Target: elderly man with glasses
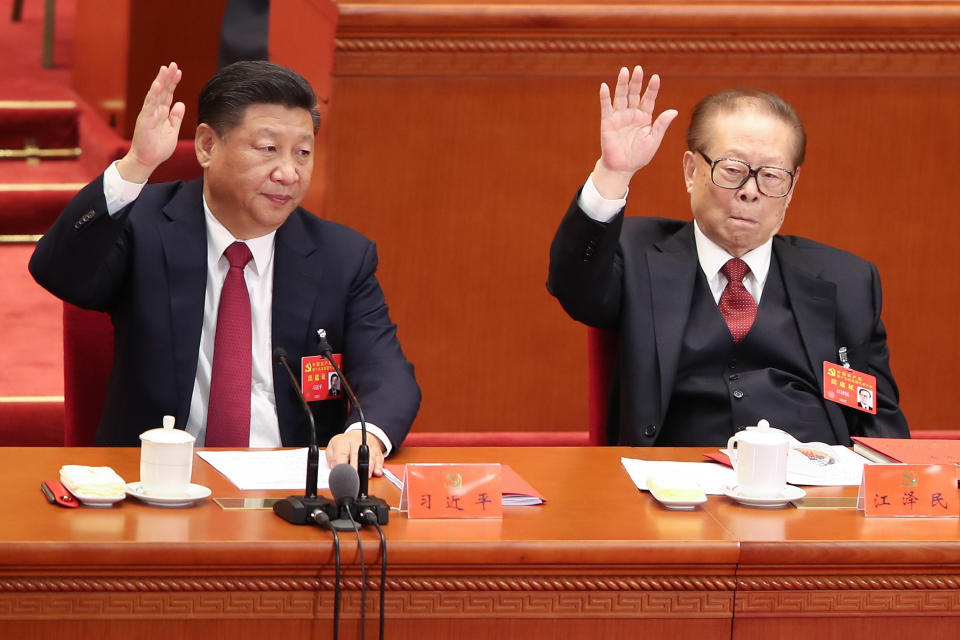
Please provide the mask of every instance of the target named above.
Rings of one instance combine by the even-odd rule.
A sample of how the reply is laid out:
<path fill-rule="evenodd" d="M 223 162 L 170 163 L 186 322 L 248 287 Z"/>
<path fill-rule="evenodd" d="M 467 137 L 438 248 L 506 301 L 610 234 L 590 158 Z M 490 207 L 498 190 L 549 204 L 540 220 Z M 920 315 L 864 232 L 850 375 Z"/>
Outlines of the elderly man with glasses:
<path fill-rule="evenodd" d="M 803 441 L 849 444 L 851 436 L 909 437 L 907 422 L 898 405 L 898 391 L 890 369 L 885 330 L 880 318 L 881 288 L 876 266 L 849 253 L 798 237 L 777 235 L 799 180 L 806 142 L 802 121 L 790 105 L 773 93 L 757 90 L 725 90 L 702 99 L 692 113 L 682 165 L 694 221 L 623 216 L 630 178 L 652 160 L 677 111 L 667 110 L 653 118 L 660 79 L 654 74 L 643 91 L 643 70 L 621 68 L 612 100 L 607 84 L 601 84 L 601 156 L 561 223 L 551 247 L 548 288 L 574 319 L 615 333 L 618 347 L 607 419 L 608 442 L 628 446 L 722 446 L 733 433 L 764 418 Z M 826 370 L 848 370 L 864 379 L 875 378 L 876 409 L 867 411 L 833 393 Z"/>

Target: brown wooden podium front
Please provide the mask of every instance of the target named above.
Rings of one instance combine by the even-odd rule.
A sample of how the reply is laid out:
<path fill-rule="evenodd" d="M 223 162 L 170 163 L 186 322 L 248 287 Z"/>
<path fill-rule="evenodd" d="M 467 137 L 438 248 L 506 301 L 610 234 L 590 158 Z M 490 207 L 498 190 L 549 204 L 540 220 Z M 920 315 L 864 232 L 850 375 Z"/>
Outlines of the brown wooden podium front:
<path fill-rule="evenodd" d="M 960 629 L 960 523 L 956 520 L 866 520 L 854 511 L 758 510 L 740 506 L 721 496 L 711 496 L 705 508 L 692 512 L 670 512 L 634 488 L 619 462 L 620 456 L 697 460 L 700 450 L 607 448 L 441 449 L 401 450 L 396 461 L 508 462 L 549 499 L 542 507 L 507 507 L 502 521 L 412 521 L 394 512 L 388 527 L 387 638 L 542 638 L 688 638 L 931 637 Z M 137 449 L 0 448 L 4 515 L 0 535 L 0 638 L 330 638 L 333 596 L 333 545 L 327 531 L 287 524 L 268 511 L 223 511 L 211 499 L 185 509 L 162 509 L 127 500 L 112 508 L 61 509 L 47 504 L 38 488 L 41 480 L 56 477 L 61 464 L 111 465 L 128 480 L 138 477 Z M 353 535 L 342 535 L 345 565 L 342 637 L 359 637 L 360 577 L 358 548 Z M 368 637 L 376 635 L 379 541 L 375 531 L 362 532 L 368 571 Z M 278 495 L 286 492 L 241 492 L 199 458 L 193 481 L 211 487 L 214 497 Z M 399 492 L 381 479 L 371 489 L 395 505 Z M 813 495 L 850 495 L 853 488 L 813 488 Z"/>

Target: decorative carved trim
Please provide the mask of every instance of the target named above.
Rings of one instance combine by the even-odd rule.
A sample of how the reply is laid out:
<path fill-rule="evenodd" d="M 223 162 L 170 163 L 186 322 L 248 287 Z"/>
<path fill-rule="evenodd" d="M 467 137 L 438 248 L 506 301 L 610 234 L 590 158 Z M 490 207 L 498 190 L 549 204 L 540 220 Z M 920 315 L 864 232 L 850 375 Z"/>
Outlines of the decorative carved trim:
<path fill-rule="evenodd" d="M 659 617 L 670 615 L 706 618 L 728 617 L 734 614 L 757 617 L 778 616 L 932 613 L 960 616 L 960 575 L 883 575 L 879 576 L 795 576 L 727 577 L 723 576 L 655 577 L 404 577 L 387 579 L 387 612 L 388 616 L 462 618 L 492 615 L 529 618 L 601 616 L 625 617 Z M 333 601 L 333 580 L 304 577 L 243 576 L 239 577 L 59 578 L 29 577 L 0 579 L 0 619 L 67 618 L 81 619 L 179 616 L 184 618 L 329 617 Z M 349 577 L 343 581 L 344 616 L 359 616 L 360 579 Z M 367 587 L 375 591 L 380 585 L 371 579 Z M 368 598 L 368 606 L 376 607 L 376 598 Z"/>
<path fill-rule="evenodd" d="M 921 590 L 960 589 L 960 576 L 942 575 L 859 575 L 855 576 L 774 576 L 752 577 L 738 576 L 736 590 L 743 591 L 785 591 L 808 590 Z"/>
<path fill-rule="evenodd" d="M 313 618 L 316 599 L 312 593 L 240 592 L 201 593 L 101 592 L 63 593 L 0 594 L 0 619 L 94 619 L 105 618 L 116 619 L 172 617 L 181 618 L 243 618 L 264 617 Z"/>
<path fill-rule="evenodd" d="M 493 615 L 512 618 L 580 618 L 584 617 L 643 618 L 671 616 L 682 616 L 686 618 L 729 618 L 733 611 L 734 593 L 675 592 L 477 592 L 420 592 L 388 593 L 386 600 L 386 612 L 389 617 L 418 618 L 470 618 Z M 342 599 L 346 617 L 358 616 L 360 608 L 360 593 L 351 592 Z M 320 604 L 321 610 L 332 605 L 332 598 L 329 604 Z"/>
<path fill-rule="evenodd" d="M 602 592 L 733 591 L 737 584 L 735 578 L 722 576 L 644 577 L 447 577 L 443 578 L 415 577 L 388 578 L 386 585 L 387 591 L 460 592 L 536 592 L 540 591 L 575 592 L 593 591 Z M 332 579 L 264 577 L 201 577 L 189 578 L 167 577 L 132 578 L 120 577 L 62 578 L 29 577 L 0 579 L 0 593 L 45 592 L 63 593 L 70 592 L 128 592 L 145 593 L 170 592 L 243 592 L 332 591 L 335 583 Z M 360 591 L 361 581 L 355 577 L 346 577 L 340 582 L 345 591 Z M 379 581 L 371 579 L 367 582 L 368 589 L 379 589 Z"/>
<path fill-rule="evenodd" d="M 960 575 L 887 575 L 859 576 L 786 576 L 738 577 L 735 615 L 753 617 L 776 616 L 809 616 L 894 615 L 932 613 L 944 615 L 960 615 Z"/>
<path fill-rule="evenodd" d="M 916 590 L 908 591 L 878 590 L 874 591 L 808 591 L 742 592 L 737 594 L 735 605 L 735 616 L 741 617 L 794 616 L 901 616 L 905 614 L 935 613 L 939 615 L 960 616 L 960 591 Z"/>
<path fill-rule="evenodd" d="M 671 76 L 726 76 L 897 77 L 919 77 L 954 78 L 960 75 L 960 39 L 863 39 L 859 40 L 801 39 L 663 39 L 659 40 L 545 39 L 441 39 L 339 38 L 333 70 L 336 77 L 365 76 L 401 77 L 526 75 L 530 77 L 596 75 L 610 72 L 611 66 L 633 60 Z"/>
<path fill-rule="evenodd" d="M 308 578 L 280 578 L 272 576 L 268 577 L 197 577 L 193 578 L 161 577 L 136 578 L 120 577 L 60 578 L 29 577 L 0 579 L 0 594 L 14 592 L 123 592 L 144 593 L 167 592 L 233 592 L 256 591 L 264 592 L 291 591 L 314 591 L 320 589 L 333 589 L 333 581 Z"/>
<path fill-rule="evenodd" d="M 803 591 L 838 590 L 960 590 L 960 575 L 857 575 L 853 576 L 739 576 L 735 578 L 723 576 L 581 577 L 404 577 L 388 578 L 386 585 L 388 591 L 484 592 L 497 591 L 533 592 L 542 591 L 573 592 L 660 591 Z M 0 593 L 47 592 L 129 592 L 144 593 L 167 592 L 252 592 L 333 591 L 333 580 L 326 578 L 259 576 L 245 577 L 157 577 L 137 578 L 115 577 L 65 578 L 29 577 L 0 579 Z M 353 576 L 342 579 L 342 588 L 347 591 L 360 591 L 361 581 Z M 371 579 L 367 582 L 368 589 L 379 589 L 379 581 Z"/>
<path fill-rule="evenodd" d="M 675 615 L 687 618 L 729 618 L 733 611 L 733 593 L 659 592 L 454 592 L 390 592 L 385 600 L 387 617 L 420 618 L 473 618 L 492 615 L 514 618 L 578 618 L 595 616 L 629 618 Z M 109 618 L 116 619 L 174 617 L 179 618 L 332 618 L 334 601 L 332 592 L 324 592 L 318 598 L 309 593 L 204 592 L 200 593 L 89 593 L 50 593 L 0 594 L 0 619 L 86 619 Z M 345 619 L 360 617 L 361 595 L 354 590 L 344 594 L 341 613 Z M 368 611 L 378 612 L 378 599 L 367 594 Z"/>
<path fill-rule="evenodd" d="M 336 38 L 335 45 L 336 52 L 423 53 L 601 53 L 607 54 L 664 53 L 743 53 L 751 54 L 768 53 L 793 54 L 871 54 L 886 53 L 909 54 L 960 54 L 960 39 L 931 40 L 919 39 L 747 39 L 743 40 L 705 39 L 647 39 L 615 40 L 593 39 L 488 39 L 376 38 Z"/>

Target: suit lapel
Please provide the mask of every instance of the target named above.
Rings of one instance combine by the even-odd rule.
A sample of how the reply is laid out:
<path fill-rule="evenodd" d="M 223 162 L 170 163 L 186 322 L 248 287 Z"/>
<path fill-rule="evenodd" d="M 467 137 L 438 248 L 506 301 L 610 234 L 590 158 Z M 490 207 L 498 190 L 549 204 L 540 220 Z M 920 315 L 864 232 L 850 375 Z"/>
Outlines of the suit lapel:
<path fill-rule="evenodd" d="M 178 403 L 177 412 L 178 422 L 186 423 L 196 372 L 197 360 L 203 320 L 207 270 L 206 228 L 202 202 L 202 179 L 186 184 L 162 210 L 167 220 L 159 228 L 169 292 L 173 349 Z"/>
<path fill-rule="evenodd" d="M 275 238 L 273 295 L 272 304 L 272 338 L 273 348 L 282 347 L 288 352 L 294 371 L 298 370 L 300 357 L 317 353 L 309 346 L 314 344 L 313 333 L 320 327 L 313 327 L 310 323 L 315 300 L 319 294 L 323 277 L 323 262 L 317 259 L 318 243 L 308 231 L 301 216 L 310 214 L 297 208 L 278 230 Z M 297 404 L 277 401 L 277 409 L 282 441 L 286 443 L 294 440 L 295 427 L 303 421 L 301 409 Z M 274 367 L 274 388 L 277 399 L 283 395 L 277 391 L 289 387 L 286 374 Z"/>
<path fill-rule="evenodd" d="M 837 342 L 836 333 L 837 292 L 835 283 L 822 279 L 819 273 L 811 273 L 804 260 L 802 251 L 775 235 L 773 246 L 775 256 L 779 260 L 786 294 L 795 318 L 807 358 L 812 370 L 819 381 L 819 390 L 821 397 L 824 391 L 822 374 L 823 360 L 836 355 Z M 824 401 L 830 421 L 838 442 L 846 442 L 849 438 L 846 421 L 838 405 L 829 401 Z"/>
<path fill-rule="evenodd" d="M 660 419 L 664 419 L 675 379 L 684 331 L 687 324 L 696 276 L 699 265 L 693 235 L 693 225 L 689 223 L 671 237 L 653 246 L 647 253 L 651 282 L 653 316 L 660 377 Z"/>

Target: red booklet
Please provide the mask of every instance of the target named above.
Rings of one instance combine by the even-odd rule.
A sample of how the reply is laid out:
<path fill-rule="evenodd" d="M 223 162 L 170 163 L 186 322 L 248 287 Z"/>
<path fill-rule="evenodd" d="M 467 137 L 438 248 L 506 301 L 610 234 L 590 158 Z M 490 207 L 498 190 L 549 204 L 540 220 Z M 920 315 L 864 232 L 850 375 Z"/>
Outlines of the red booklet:
<path fill-rule="evenodd" d="M 932 464 L 949 464 L 960 465 L 960 440 L 942 439 L 903 439 L 868 437 L 853 437 L 855 452 L 874 462 L 885 463 Z M 960 481 L 960 466 L 958 466 L 958 481 Z"/>

